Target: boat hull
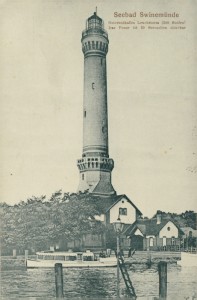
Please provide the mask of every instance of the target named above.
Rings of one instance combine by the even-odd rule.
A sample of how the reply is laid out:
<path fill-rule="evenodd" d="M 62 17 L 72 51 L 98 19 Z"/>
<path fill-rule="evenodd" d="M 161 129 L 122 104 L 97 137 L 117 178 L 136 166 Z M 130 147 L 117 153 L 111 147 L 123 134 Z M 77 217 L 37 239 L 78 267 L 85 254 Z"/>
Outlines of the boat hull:
<path fill-rule="evenodd" d="M 197 266 L 197 254 L 195 253 L 182 252 L 181 255 L 181 260 L 176 262 L 178 263 L 176 264 L 183 266 Z"/>
<path fill-rule="evenodd" d="M 27 259 L 26 264 L 27 268 L 54 268 L 55 264 L 57 263 L 61 263 L 63 268 L 89 268 L 108 267 L 115 267 L 118 265 L 117 264 L 116 260 L 108 258 L 102 258 L 98 261 L 71 261 L 53 260 L 39 260 Z"/>

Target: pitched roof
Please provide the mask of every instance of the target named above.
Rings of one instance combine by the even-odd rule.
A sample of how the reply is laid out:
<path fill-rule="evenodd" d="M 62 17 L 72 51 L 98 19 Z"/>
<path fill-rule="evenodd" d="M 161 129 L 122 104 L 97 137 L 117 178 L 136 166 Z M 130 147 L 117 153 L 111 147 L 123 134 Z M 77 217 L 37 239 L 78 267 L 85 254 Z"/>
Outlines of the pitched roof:
<path fill-rule="evenodd" d="M 109 197 L 103 196 L 97 196 L 93 194 L 92 195 L 95 199 L 98 206 L 100 212 L 104 214 L 108 212 L 111 208 L 123 198 L 126 198 L 131 204 L 138 212 L 138 213 L 142 215 L 141 211 L 139 210 L 127 196 L 123 194 L 124 195 L 120 195 L 108 196 Z"/>
<path fill-rule="evenodd" d="M 169 222 L 171 222 L 177 227 L 180 232 L 181 230 L 180 228 L 173 219 L 169 218 L 162 219 L 160 224 L 157 224 L 157 218 L 153 218 L 151 219 L 139 219 L 127 228 L 124 232 L 125 235 L 133 235 L 137 228 L 141 231 L 144 236 L 148 236 L 150 235 L 157 236 L 162 228 Z"/>
<path fill-rule="evenodd" d="M 115 192 L 111 184 L 109 184 L 109 183 L 102 180 L 100 180 L 97 184 L 90 189 L 90 193 L 91 192 L 95 194 L 102 195 L 106 196 L 104 195 L 115 195 Z"/>
<path fill-rule="evenodd" d="M 107 197 L 97 196 L 93 195 L 94 200 L 95 199 L 97 207 L 101 214 L 105 214 L 110 206 L 114 203 L 115 199 L 116 198 L 111 196 Z"/>
<path fill-rule="evenodd" d="M 107 211 L 109 210 L 117 203 L 123 198 L 126 198 L 129 203 L 130 201 L 130 203 L 138 212 L 138 213 L 142 215 L 141 211 L 137 208 L 135 204 L 124 194 L 120 195 L 118 195 L 114 198 L 116 198 L 113 204 L 109 207 Z"/>
<path fill-rule="evenodd" d="M 191 231 L 193 237 L 197 237 L 197 230 L 194 229 L 190 227 L 181 227 L 181 229 L 184 234 L 185 235 L 187 236 L 188 234 L 188 237 Z"/>

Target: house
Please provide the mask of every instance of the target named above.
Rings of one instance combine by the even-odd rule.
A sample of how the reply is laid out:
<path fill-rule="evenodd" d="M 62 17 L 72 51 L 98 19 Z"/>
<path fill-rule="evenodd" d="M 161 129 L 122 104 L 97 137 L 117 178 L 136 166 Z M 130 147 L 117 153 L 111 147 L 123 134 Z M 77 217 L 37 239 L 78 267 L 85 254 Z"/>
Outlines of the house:
<path fill-rule="evenodd" d="M 125 227 L 123 235 L 124 234 L 125 238 L 130 239 L 130 246 L 137 250 L 176 250 L 180 249 L 181 242 L 181 238 L 183 234 L 182 230 L 179 226 L 173 219 L 168 217 L 166 218 L 162 217 L 159 213 L 155 218 L 148 219 L 148 218 L 143 219 L 139 219 L 133 224 L 129 226 Z"/>
<path fill-rule="evenodd" d="M 186 249 L 186 250 L 190 249 L 195 248 L 197 247 L 197 229 L 193 229 L 192 227 L 181 227 L 181 229 L 183 233 L 181 244 L 182 248 Z"/>
<path fill-rule="evenodd" d="M 111 248 L 116 241 L 115 236 L 116 236 L 113 227 L 113 223 L 117 221 L 118 217 L 120 217 L 121 221 L 126 226 L 130 226 L 139 219 L 142 215 L 141 211 L 134 204 L 127 196 L 123 194 L 124 195 L 118 195 L 111 197 L 106 197 L 104 198 L 100 196 L 95 198 L 100 212 L 100 215 L 95 216 L 95 219 L 101 221 L 109 230 L 109 235 L 105 234 L 101 234 L 93 235 L 89 233 L 83 235 L 80 241 L 70 241 L 67 246 L 68 248 L 77 249 L 90 249 L 97 250 L 105 248 Z M 128 249 L 130 245 L 130 241 L 129 239 L 124 242 Z"/>
<path fill-rule="evenodd" d="M 197 238 L 197 229 L 193 229 L 192 227 L 181 227 L 181 231 L 182 230 L 184 234 L 183 233 L 183 238 L 192 237 Z"/>
<path fill-rule="evenodd" d="M 133 224 L 136 220 L 142 216 L 141 212 L 129 198 L 124 194 L 122 195 L 117 195 L 111 198 L 106 199 L 100 198 L 97 199 L 98 203 L 101 214 L 100 216 L 96 216 L 96 219 L 98 219 L 102 221 L 107 225 L 108 224 L 112 224 L 117 221 L 118 217 L 120 217 L 122 223 L 127 224 Z"/>

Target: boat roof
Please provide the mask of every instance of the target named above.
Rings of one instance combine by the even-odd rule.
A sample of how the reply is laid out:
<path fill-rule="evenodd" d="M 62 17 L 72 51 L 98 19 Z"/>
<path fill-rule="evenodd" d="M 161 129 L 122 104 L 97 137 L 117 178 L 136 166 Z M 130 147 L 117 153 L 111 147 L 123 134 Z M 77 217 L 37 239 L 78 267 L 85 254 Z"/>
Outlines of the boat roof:
<path fill-rule="evenodd" d="M 84 257 L 85 256 L 94 256 L 94 253 L 89 251 L 89 252 L 82 253 Z"/>
<path fill-rule="evenodd" d="M 57 256 L 77 256 L 77 254 L 82 254 L 84 256 L 94 256 L 94 253 L 90 251 L 82 252 L 73 252 L 69 251 L 65 252 L 59 252 L 47 251 L 49 252 L 45 251 L 39 251 L 41 252 L 36 252 L 37 255 L 42 255 Z"/>
<path fill-rule="evenodd" d="M 57 256 L 77 256 L 78 253 L 70 252 L 52 252 L 48 251 L 50 252 L 40 251 L 42 252 L 36 252 L 37 255 L 42 255 Z"/>

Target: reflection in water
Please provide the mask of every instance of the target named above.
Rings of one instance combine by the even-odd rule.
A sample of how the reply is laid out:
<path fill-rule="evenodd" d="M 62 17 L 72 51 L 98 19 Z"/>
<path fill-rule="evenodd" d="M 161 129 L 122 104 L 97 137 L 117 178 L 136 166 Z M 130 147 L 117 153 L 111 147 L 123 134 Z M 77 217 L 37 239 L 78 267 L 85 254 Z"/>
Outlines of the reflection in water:
<path fill-rule="evenodd" d="M 70 299 L 82 298 L 95 299 L 108 299 L 116 297 L 116 268 L 103 268 L 91 269 L 63 269 L 64 283 L 64 290 L 65 298 Z M 2 294 L 1 299 L 30 299 L 34 300 L 39 299 L 55 299 L 55 277 L 53 269 L 33 269 L 28 271 L 21 270 L 3 271 L 1 275 L 2 290 L 1 293 Z M 197 267 L 181 267 L 174 264 L 168 264 L 168 300 L 185 299 L 197 299 L 197 282 L 196 277 L 197 271 Z M 138 299 L 154 299 L 154 297 L 158 297 L 159 282 L 157 267 L 157 265 L 152 265 L 152 267 L 148 268 L 144 265 L 131 265 L 129 271 L 129 273 L 135 289 Z M 123 280 L 121 280 L 120 286 L 122 295 L 124 294 L 125 288 Z"/>
<path fill-rule="evenodd" d="M 115 296 L 116 292 L 116 269 L 112 268 L 108 269 L 103 268 L 101 269 L 95 269 L 89 268 L 91 269 L 70 269 L 69 271 L 65 270 L 64 275 L 64 282 L 69 280 L 69 285 L 64 287 L 65 295 L 69 296 L 68 298 L 76 297 L 76 293 L 82 297 L 98 298 L 106 298 L 110 297 Z M 72 278 L 72 280 L 69 279 Z"/>

